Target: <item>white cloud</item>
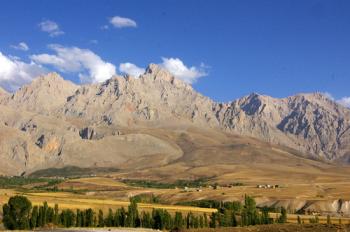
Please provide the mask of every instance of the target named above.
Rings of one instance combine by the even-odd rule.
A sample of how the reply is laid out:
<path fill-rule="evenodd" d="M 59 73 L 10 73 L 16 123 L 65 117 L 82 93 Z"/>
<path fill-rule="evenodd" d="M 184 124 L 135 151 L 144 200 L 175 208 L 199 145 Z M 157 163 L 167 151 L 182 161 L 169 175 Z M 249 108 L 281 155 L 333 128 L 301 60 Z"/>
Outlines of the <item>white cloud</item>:
<path fill-rule="evenodd" d="M 346 107 L 350 108 L 350 97 L 343 97 L 340 99 L 336 100 L 331 93 L 327 92 L 325 92 L 322 94 L 331 100 L 337 102 L 337 103 Z"/>
<path fill-rule="evenodd" d="M 335 100 L 335 99 L 331 93 L 327 92 L 322 92 L 322 96 L 323 95 L 329 99 L 333 101 Z"/>
<path fill-rule="evenodd" d="M 337 103 L 338 103 L 346 107 L 349 107 L 350 109 L 350 97 L 344 97 L 342 98 L 338 100 L 337 99 Z"/>
<path fill-rule="evenodd" d="M 29 46 L 24 42 L 21 42 L 17 45 L 11 45 L 11 47 L 17 50 L 27 51 L 29 50 Z"/>
<path fill-rule="evenodd" d="M 126 18 L 118 16 L 115 16 L 111 18 L 109 22 L 115 27 L 117 28 L 132 27 L 137 27 L 137 23 L 133 20 L 129 18 Z"/>
<path fill-rule="evenodd" d="M 183 81 L 191 84 L 197 81 L 198 78 L 202 77 L 207 75 L 207 74 L 204 69 L 205 68 L 202 64 L 200 68 L 194 67 L 196 66 L 188 67 L 178 58 L 166 58 L 162 57 L 163 62 L 160 65 L 167 70 L 177 78 L 183 80 Z"/>
<path fill-rule="evenodd" d="M 0 52 L 0 86 L 9 91 L 13 91 L 17 89 L 23 85 L 32 81 L 36 77 L 42 74 L 47 73 L 47 70 L 40 65 L 39 65 L 34 62 L 26 63 L 17 58 L 15 59 L 5 55 Z"/>
<path fill-rule="evenodd" d="M 52 37 L 55 37 L 64 34 L 64 32 L 60 29 L 58 24 L 56 22 L 48 20 L 46 20 L 39 23 L 39 25 L 40 29 L 45 32 L 50 33 L 48 34 Z"/>
<path fill-rule="evenodd" d="M 141 75 L 145 72 L 145 69 L 139 67 L 134 64 L 130 63 L 121 63 L 119 66 L 119 68 L 120 72 L 125 73 L 132 76 L 137 77 Z"/>
<path fill-rule="evenodd" d="M 65 47 L 57 44 L 53 44 L 48 47 L 53 50 L 56 54 L 42 54 L 32 55 L 31 58 L 34 61 L 41 64 L 51 65 L 57 69 L 62 72 L 67 72 L 78 73 L 79 77 L 80 77 L 82 82 L 101 82 L 107 79 L 116 74 L 116 67 L 112 64 L 104 61 L 96 54 L 90 50 L 86 49 L 81 49 L 77 47 Z"/>

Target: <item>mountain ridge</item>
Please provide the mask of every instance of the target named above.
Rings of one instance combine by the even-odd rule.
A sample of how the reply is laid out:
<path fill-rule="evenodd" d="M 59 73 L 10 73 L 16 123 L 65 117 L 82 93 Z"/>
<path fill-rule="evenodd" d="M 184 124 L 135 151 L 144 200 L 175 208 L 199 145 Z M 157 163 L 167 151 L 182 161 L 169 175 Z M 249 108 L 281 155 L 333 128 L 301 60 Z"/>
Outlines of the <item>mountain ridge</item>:
<path fill-rule="evenodd" d="M 21 138 L 22 144 L 11 143 L 0 152 L 1 156 L 12 157 L 16 153 L 21 163 L 20 167 L 28 172 L 39 169 L 48 162 L 54 165 L 67 165 L 71 163 L 83 166 L 110 164 L 120 165 L 124 162 L 131 166 L 133 162 L 138 163 L 134 158 L 127 162 L 125 150 L 134 155 L 137 149 L 128 147 L 132 144 L 143 144 L 144 151 L 138 151 L 143 158 L 156 157 L 164 164 L 186 152 L 177 144 L 178 139 L 169 139 L 177 131 L 184 133 L 192 128 L 201 128 L 202 133 L 225 133 L 258 139 L 265 143 L 295 149 L 308 158 L 341 163 L 350 163 L 350 110 L 338 104 L 320 93 L 300 94 L 283 98 L 275 98 L 265 95 L 254 93 L 227 103 L 217 102 L 195 91 L 191 86 L 176 78 L 166 70 L 155 64 L 150 64 L 143 75 L 138 78 L 130 76 L 115 76 L 101 83 L 87 84 L 79 86 L 65 80 L 55 72 L 38 78 L 14 93 L 0 95 L 0 107 L 4 110 L 0 117 L 0 124 L 11 134 Z M 96 160 L 96 151 L 91 146 L 99 147 L 106 152 L 100 160 Z M 27 160 L 32 151 L 43 155 L 33 159 L 33 166 L 29 165 Z M 114 143 L 122 146 L 124 150 L 116 151 L 112 149 L 105 150 Z M 87 154 L 86 159 L 82 160 L 79 151 Z M 111 157 L 118 157 L 115 162 L 111 162 Z M 6 132 L 3 137 L 6 144 Z M 156 135 L 150 132 L 156 130 Z"/>

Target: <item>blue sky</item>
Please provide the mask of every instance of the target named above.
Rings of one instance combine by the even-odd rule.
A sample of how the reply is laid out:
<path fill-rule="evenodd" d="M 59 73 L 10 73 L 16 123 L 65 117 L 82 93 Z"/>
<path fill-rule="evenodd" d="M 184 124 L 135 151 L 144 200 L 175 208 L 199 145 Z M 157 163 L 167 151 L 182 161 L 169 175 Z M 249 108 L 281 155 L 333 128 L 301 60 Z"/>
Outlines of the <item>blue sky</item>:
<path fill-rule="evenodd" d="M 14 89 L 27 82 L 36 74 L 48 70 L 59 71 L 64 77 L 77 83 L 103 80 L 104 76 L 114 72 L 118 73 L 125 72 L 138 73 L 150 63 L 159 63 L 170 70 L 180 78 L 192 83 L 193 87 L 203 94 L 219 101 L 229 101 L 253 92 L 270 95 L 274 97 L 283 97 L 302 92 L 328 92 L 336 99 L 350 96 L 350 1 L 344 0 L 264 0 L 200 1 L 192 0 L 116 1 L 98 0 L 83 1 L 73 0 L 47 1 L 5 0 L 0 2 L 0 86 L 9 89 Z M 25 73 L 19 76 L 16 72 Z"/>

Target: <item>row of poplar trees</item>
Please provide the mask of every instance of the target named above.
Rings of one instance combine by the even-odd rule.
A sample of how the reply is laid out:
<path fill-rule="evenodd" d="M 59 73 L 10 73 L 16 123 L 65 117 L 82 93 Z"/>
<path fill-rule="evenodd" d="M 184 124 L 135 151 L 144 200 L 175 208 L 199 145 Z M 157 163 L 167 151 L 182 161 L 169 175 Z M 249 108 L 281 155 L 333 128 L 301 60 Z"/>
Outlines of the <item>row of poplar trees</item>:
<path fill-rule="evenodd" d="M 121 208 L 114 211 L 111 208 L 105 216 L 101 209 L 96 213 L 93 209 L 79 210 L 74 210 L 68 209 L 60 210 L 57 204 L 52 208 L 45 202 L 40 206 L 32 206 L 31 202 L 24 196 L 14 196 L 9 199 L 8 203 L 3 206 L 3 222 L 5 227 L 10 230 L 23 230 L 32 229 L 53 225 L 63 227 L 138 227 L 158 229 L 162 230 L 165 229 L 198 228 L 209 227 L 213 228 L 220 227 L 230 227 L 273 223 L 273 219 L 269 218 L 267 209 L 260 212 L 257 209 L 254 199 L 246 196 L 244 204 L 240 207 L 234 209 L 230 208 L 219 208 L 218 211 L 209 215 L 196 215 L 191 212 L 183 216 L 181 212 L 177 212 L 172 216 L 167 210 L 161 209 L 153 209 L 152 213 L 143 211 L 139 213 L 136 200 L 131 199 L 127 209 Z M 279 220 L 278 222 L 282 223 L 286 221 Z"/>

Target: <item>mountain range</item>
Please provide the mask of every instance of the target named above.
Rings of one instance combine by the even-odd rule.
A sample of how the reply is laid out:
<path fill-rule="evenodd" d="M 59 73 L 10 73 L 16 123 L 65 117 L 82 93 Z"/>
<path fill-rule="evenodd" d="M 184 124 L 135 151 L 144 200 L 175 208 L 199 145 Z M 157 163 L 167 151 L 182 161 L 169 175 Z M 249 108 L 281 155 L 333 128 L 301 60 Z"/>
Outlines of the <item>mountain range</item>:
<path fill-rule="evenodd" d="M 254 93 L 228 103 L 217 102 L 196 92 L 191 86 L 176 78 L 158 65 L 150 64 L 143 75 L 138 77 L 126 76 L 115 76 L 102 83 L 78 85 L 64 79 L 54 72 L 37 78 L 31 83 L 22 87 L 12 94 L 0 88 L 0 175 L 26 175 L 42 169 L 67 166 L 88 167 L 111 167 L 141 176 L 172 178 L 168 170 L 176 170 L 179 176 L 197 176 L 204 173 L 208 176 L 222 175 L 231 171 L 229 167 L 226 172 L 222 165 L 247 166 L 290 163 L 303 167 L 304 165 L 315 166 L 314 161 L 319 165 L 342 166 L 350 163 L 350 109 L 343 107 L 320 93 L 300 94 L 280 99 Z M 220 165 L 220 171 L 216 170 L 212 165 Z M 199 169 L 206 167 L 207 172 Z"/>

